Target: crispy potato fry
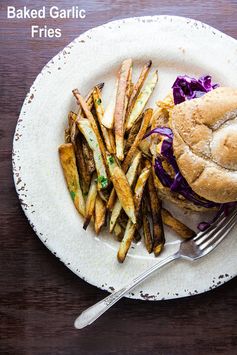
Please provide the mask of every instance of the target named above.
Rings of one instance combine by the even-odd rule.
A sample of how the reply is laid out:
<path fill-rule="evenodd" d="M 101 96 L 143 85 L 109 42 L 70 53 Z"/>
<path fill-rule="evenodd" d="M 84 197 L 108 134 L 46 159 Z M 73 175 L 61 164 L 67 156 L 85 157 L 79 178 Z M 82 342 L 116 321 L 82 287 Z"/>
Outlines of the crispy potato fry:
<path fill-rule="evenodd" d="M 142 214 L 143 230 L 144 240 L 146 248 L 149 254 L 150 253 L 151 253 L 153 249 L 153 245 L 152 236 L 150 228 L 150 223 L 148 217 L 148 212 L 147 207 L 146 200 L 145 198 L 142 202 Z"/>
<path fill-rule="evenodd" d="M 104 202 L 99 195 L 98 193 L 97 195 L 95 204 L 94 219 L 94 225 L 96 234 L 98 235 L 105 223 L 106 219 L 106 206 Z"/>
<path fill-rule="evenodd" d="M 150 151 L 150 143 L 146 140 L 142 140 L 139 144 L 138 146 L 141 151 L 142 151 L 143 155 L 147 157 L 149 159 L 153 158 L 152 157 Z"/>
<path fill-rule="evenodd" d="M 117 254 L 117 258 L 120 263 L 123 263 L 126 257 L 128 251 L 130 247 L 136 230 L 136 226 L 133 224 L 131 220 L 129 220 L 126 227 L 123 238 L 120 244 L 120 246 Z"/>
<path fill-rule="evenodd" d="M 125 117 L 127 105 L 127 91 L 128 83 L 129 79 L 130 69 L 132 65 L 132 59 L 126 59 L 122 64 L 119 72 L 118 85 L 116 97 L 116 101 L 114 113 L 115 140 L 116 144 L 116 155 L 119 160 L 123 160 L 124 156 L 124 129 Z"/>
<path fill-rule="evenodd" d="M 106 152 L 104 144 L 99 131 L 98 127 L 94 118 L 88 107 L 86 102 L 80 94 L 76 88 L 74 91 L 73 89 L 73 93 L 76 98 L 78 103 L 80 104 L 85 115 L 89 121 L 92 128 L 97 139 L 98 145 L 102 155 L 103 160 L 106 161 Z M 77 116 L 77 121 L 79 121 L 81 116 Z M 90 145 L 88 141 L 89 147 Z"/>
<path fill-rule="evenodd" d="M 134 124 L 129 132 L 129 134 L 126 142 L 125 149 L 125 153 L 126 155 L 128 151 L 132 145 L 135 140 L 136 137 L 140 129 L 141 125 L 141 120 L 136 120 L 138 121 Z M 142 119 L 142 114 L 141 117 Z"/>
<path fill-rule="evenodd" d="M 113 231 L 115 235 L 118 240 L 118 241 L 122 241 L 124 230 L 119 223 L 116 223 L 116 224 Z"/>
<path fill-rule="evenodd" d="M 156 70 L 155 72 L 145 86 L 143 91 L 138 96 L 133 108 L 128 117 L 126 125 L 126 130 L 130 130 L 132 126 L 136 121 L 142 112 L 150 97 L 155 87 L 158 80 L 158 73 Z"/>
<path fill-rule="evenodd" d="M 106 189 L 104 190 L 99 190 L 98 192 L 101 198 L 105 203 L 106 204 L 107 204 L 109 197 L 109 193 Z"/>
<path fill-rule="evenodd" d="M 132 240 L 135 239 L 135 235 L 136 233 L 138 238 L 140 236 L 137 230 L 137 226 L 132 223 L 130 219 L 127 224 L 122 242 L 121 242 L 117 256 L 119 262 L 123 262 L 131 245 Z M 150 167 L 145 167 L 142 171 L 142 172 L 138 178 L 137 181 L 134 191 L 134 200 L 136 215 L 137 220 L 138 220 L 138 216 L 142 200 L 143 193 L 145 186 L 145 185 L 150 174 L 151 169 L 151 165 Z"/>
<path fill-rule="evenodd" d="M 86 163 L 86 160 L 83 154 L 83 148 L 82 146 L 83 136 L 80 131 L 79 133 L 76 137 L 74 147 L 75 152 L 76 156 L 76 160 L 79 176 L 81 179 L 81 185 L 84 196 L 85 194 L 86 196 L 89 190 L 91 179 L 91 173 L 89 170 L 89 164 Z"/>
<path fill-rule="evenodd" d="M 81 142 L 82 150 L 86 166 L 89 173 L 90 174 L 92 174 L 96 169 L 94 160 L 93 156 L 93 152 L 89 146 L 83 135 L 81 138 Z"/>
<path fill-rule="evenodd" d="M 101 130 L 104 140 L 106 147 L 109 153 L 115 153 L 114 148 L 114 138 L 111 130 L 110 132 L 103 126 L 102 122 L 102 118 L 104 114 L 104 110 L 102 100 L 100 93 L 100 91 L 96 86 L 93 91 L 93 96 L 94 104 L 98 120 Z M 112 139 L 112 143 L 111 141 Z"/>
<path fill-rule="evenodd" d="M 118 198 L 121 203 L 122 207 L 126 213 L 129 218 L 130 218 L 135 225 L 136 222 L 135 210 L 134 203 L 131 188 L 127 179 L 122 169 L 117 165 L 113 156 L 109 155 L 107 159 L 108 164 L 112 182 L 116 191 Z"/>
<path fill-rule="evenodd" d="M 76 159 L 74 149 L 72 143 L 67 143 L 69 144 L 63 144 L 59 146 L 59 155 L 65 178 L 68 188 L 69 191 L 74 204 L 79 213 L 83 216 L 85 215 L 85 203 L 81 189 L 80 184 L 79 177 L 76 164 Z"/>
<path fill-rule="evenodd" d="M 136 213 L 137 219 L 141 205 L 142 199 L 145 186 L 150 174 L 151 170 L 151 165 L 144 168 L 138 178 L 137 181 L 134 191 L 134 201 Z"/>
<path fill-rule="evenodd" d="M 80 179 L 81 187 L 84 195 L 88 194 L 90 184 L 91 176 L 91 175 L 87 168 L 83 154 L 82 149 L 82 144 L 83 136 L 79 130 L 77 126 L 75 121 L 77 117 L 77 115 L 73 112 L 69 112 L 68 119 L 70 131 L 70 139 L 74 147 L 74 149 L 76 157 L 76 162 Z"/>
<path fill-rule="evenodd" d="M 126 175 L 129 185 L 132 186 L 135 180 L 137 173 L 138 166 L 140 162 L 141 158 L 141 152 L 138 152 L 134 158 L 134 159 Z M 122 209 L 122 205 L 119 199 L 117 199 L 114 206 L 111 214 L 110 223 L 110 232 L 112 232 L 118 218 Z"/>
<path fill-rule="evenodd" d="M 104 112 L 104 114 L 101 120 L 102 123 L 106 128 L 111 129 L 113 128 L 114 124 L 114 113 L 115 109 L 116 99 L 118 84 L 118 80 L 116 80 L 116 82 L 114 90 L 112 93 L 112 95 L 109 101 L 109 103 Z"/>
<path fill-rule="evenodd" d="M 93 96 L 92 96 L 94 88 L 92 88 L 87 95 L 85 99 L 87 105 L 89 110 L 91 111 L 91 110 L 93 106 Z M 84 117 L 84 116 L 81 105 L 78 103 L 79 104 L 79 108 L 77 113 L 78 117 Z M 104 86 L 104 83 L 100 83 L 95 86 L 98 88 L 101 92 Z M 76 98 L 75 94 L 74 95 Z"/>
<path fill-rule="evenodd" d="M 163 223 L 172 229 L 180 236 L 185 239 L 187 239 L 191 238 L 195 236 L 195 232 L 178 220 L 175 217 L 174 218 L 170 212 L 163 208 L 162 207 L 161 214 Z"/>
<path fill-rule="evenodd" d="M 85 216 L 85 221 L 83 227 L 86 230 L 89 224 L 94 212 L 97 195 L 97 186 L 96 182 L 95 175 L 93 175 L 91 182 L 90 188 L 88 194 L 86 202 L 86 206 L 85 211 L 86 209 Z"/>
<path fill-rule="evenodd" d="M 122 169 L 126 172 L 132 159 L 135 152 L 138 146 L 142 140 L 145 134 L 152 115 L 152 109 L 147 109 L 144 114 L 143 120 L 139 131 L 134 141 L 127 154 L 126 155 L 125 159 L 122 164 Z M 116 193 L 114 189 L 112 189 L 107 205 L 107 207 L 110 211 L 113 209 L 116 199 Z"/>
<path fill-rule="evenodd" d="M 149 198 L 151 210 L 153 225 L 153 249 L 155 256 L 158 256 L 162 250 L 164 246 L 165 240 L 163 226 L 161 215 L 161 203 L 158 199 L 158 197 L 155 188 L 152 174 L 151 173 L 148 179 L 148 188 Z"/>
<path fill-rule="evenodd" d="M 106 169 L 103 158 L 102 153 L 100 150 L 99 143 L 97 139 L 97 137 L 93 129 L 89 120 L 87 119 L 82 118 L 79 120 L 77 120 L 77 123 L 78 127 L 86 139 L 89 146 L 93 152 L 93 155 L 95 163 L 97 174 L 97 178 L 98 190 L 106 188 L 108 185 L 108 179 Z"/>
<path fill-rule="evenodd" d="M 144 114 L 144 115 L 140 129 L 133 143 L 126 156 L 124 162 L 123 160 L 122 167 L 125 172 L 126 172 L 129 165 L 138 146 L 142 140 L 145 134 L 149 124 L 150 120 L 152 116 L 153 110 L 151 109 L 147 109 Z"/>
<path fill-rule="evenodd" d="M 65 143 L 71 143 L 70 130 L 69 128 L 66 128 L 64 132 L 64 139 Z"/>
<path fill-rule="evenodd" d="M 113 211 L 112 210 L 116 201 L 116 192 L 114 188 L 111 191 L 107 204 L 107 208 L 109 211 Z"/>
<path fill-rule="evenodd" d="M 150 59 L 143 67 L 140 75 L 137 82 L 136 83 L 133 87 L 130 97 L 127 110 L 127 117 L 129 116 L 135 104 L 137 98 L 146 79 L 152 64 L 152 62 Z"/>

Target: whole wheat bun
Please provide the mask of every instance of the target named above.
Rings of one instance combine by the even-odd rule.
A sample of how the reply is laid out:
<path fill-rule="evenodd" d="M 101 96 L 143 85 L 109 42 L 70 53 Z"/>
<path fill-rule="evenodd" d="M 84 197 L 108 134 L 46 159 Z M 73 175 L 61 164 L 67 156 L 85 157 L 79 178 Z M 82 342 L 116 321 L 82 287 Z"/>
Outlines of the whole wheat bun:
<path fill-rule="evenodd" d="M 220 87 L 206 94 L 200 98 L 187 101 L 175 106 L 170 117 L 169 124 L 174 134 L 173 147 L 176 160 L 182 174 L 194 192 L 206 199 L 218 203 L 224 203 L 237 201 L 237 89 L 226 87 Z"/>

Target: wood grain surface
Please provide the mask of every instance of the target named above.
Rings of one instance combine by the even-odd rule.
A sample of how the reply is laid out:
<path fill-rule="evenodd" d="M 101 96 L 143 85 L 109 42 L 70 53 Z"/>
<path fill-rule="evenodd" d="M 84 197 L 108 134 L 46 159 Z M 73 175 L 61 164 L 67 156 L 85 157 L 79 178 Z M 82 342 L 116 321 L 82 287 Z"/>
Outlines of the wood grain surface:
<path fill-rule="evenodd" d="M 111 20 L 132 16 L 166 14 L 180 15 L 198 19 L 211 25 L 237 38 L 237 0 L 224 0 L 214 1 L 166 0 L 122 1 L 111 0 L 59 1 L 7 1 L 1 0 L 0 5 L 1 24 L 0 49 L 0 72 L 1 84 L 0 107 L 1 111 L 0 132 L 0 233 L 1 237 L 0 258 L 0 354 L 80 354 L 237 354 L 237 279 L 208 293 L 190 298 L 158 302 L 146 302 L 123 299 L 94 324 L 80 331 L 73 330 L 73 321 L 80 312 L 106 295 L 106 293 L 80 280 L 49 252 L 36 236 L 29 225 L 21 209 L 13 184 L 11 161 L 12 140 L 16 123 L 24 98 L 36 76 L 51 57 L 82 32 Z M 24 20 L 6 20 L 6 5 L 21 7 L 25 5 L 38 8 L 46 4 L 50 6 L 68 7 L 75 5 L 86 8 L 87 14 L 86 20 L 54 20 L 50 19 Z M 30 39 L 30 24 L 46 25 L 62 28 L 62 37 L 58 39 Z"/>

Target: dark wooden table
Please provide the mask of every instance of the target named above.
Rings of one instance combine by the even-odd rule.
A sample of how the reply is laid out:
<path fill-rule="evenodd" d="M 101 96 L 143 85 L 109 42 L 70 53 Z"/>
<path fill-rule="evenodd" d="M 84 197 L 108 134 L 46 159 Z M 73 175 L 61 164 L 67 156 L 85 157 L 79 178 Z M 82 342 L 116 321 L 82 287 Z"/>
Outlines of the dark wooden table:
<path fill-rule="evenodd" d="M 13 184 L 11 165 L 11 153 L 14 130 L 23 100 L 36 75 L 47 62 L 53 56 L 75 37 L 88 29 L 111 20 L 132 16 L 162 14 L 181 15 L 201 20 L 237 38 L 237 0 L 223 0 L 211 1 L 169 0 L 119 1 L 115 0 L 61 1 L 9 1 L 1 0 L 0 7 L 1 18 L 0 69 L 1 86 L 0 103 L 1 115 L 0 138 L 0 233 L 1 237 L 0 260 L 0 354 L 80 354 L 229 354 L 237 354 L 237 278 L 211 292 L 190 298 L 152 303 L 124 299 L 114 307 L 93 325 L 80 331 L 73 330 L 73 321 L 80 312 L 106 295 L 106 293 L 80 280 L 49 252 L 36 236 L 29 225 L 21 209 Z M 83 20 L 6 20 L 6 5 L 21 7 L 25 5 L 38 8 L 46 3 L 48 7 L 54 5 L 65 7 L 76 5 L 87 9 L 87 18 Z M 63 33 L 61 39 L 30 39 L 30 24 L 61 27 Z"/>

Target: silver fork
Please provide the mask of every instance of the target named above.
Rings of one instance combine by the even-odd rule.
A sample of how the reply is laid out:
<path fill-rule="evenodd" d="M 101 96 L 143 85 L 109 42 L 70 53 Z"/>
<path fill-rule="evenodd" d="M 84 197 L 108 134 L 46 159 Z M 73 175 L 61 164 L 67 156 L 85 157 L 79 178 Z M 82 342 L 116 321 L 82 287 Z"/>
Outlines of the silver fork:
<path fill-rule="evenodd" d="M 76 329 L 81 329 L 92 323 L 126 294 L 150 276 L 156 271 L 165 265 L 177 259 L 186 259 L 190 261 L 196 260 L 208 254 L 218 246 L 219 244 L 227 235 L 232 229 L 236 222 L 237 208 L 230 213 L 228 217 L 225 217 L 223 212 L 219 217 L 214 224 L 212 224 L 206 231 L 198 233 L 193 239 L 181 241 L 179 250 L 174 254 L 167 257 L 154 265 L 135 278 L 127 285 L 116 291 L 84 311 L 81 314 L 75 321 L 74 325 Z"/>

